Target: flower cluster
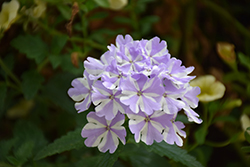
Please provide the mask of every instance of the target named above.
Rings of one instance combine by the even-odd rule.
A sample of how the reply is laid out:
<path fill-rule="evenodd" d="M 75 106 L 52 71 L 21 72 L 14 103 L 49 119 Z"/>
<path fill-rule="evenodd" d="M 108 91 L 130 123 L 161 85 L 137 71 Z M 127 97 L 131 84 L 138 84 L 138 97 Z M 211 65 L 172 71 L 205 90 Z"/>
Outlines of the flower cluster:
<path fill-rule="evenodd" d="M 192 87 L 189 83 L 195 76 L 188 76 L 194 69 L 194 67 L 183 67 L 181 61 L 175 58 L 171 58 L 165 41 L 161 41 L 157 36 L 149 40 L 133 40 L 131 36 L 127 35 L 125 37 L 118 35 L 116 39 L 116 45 L 108 46 L 108 51 L 103 54 L 99 60 L 89 57 L 84 62 L 85 71 L 83 78 L 77 78 L 72 81 L 72 87 L 68 91 L 69 96 L 76 102 L 75 107 L 78 112 L 82 112 L 88 109 L 92 102 L 95 106 L 95 111 L 88 113 L 87 118 L 88 122 L 84 127 L 82 131 L 82 137 L 86 137 L 85 144 L 89 147 L 97 147 L 102 152 L 106 152 L 108 149 L 111 154 L 117 149 L 120 140 L 125 145 L 126 130 L 122 125 L 125 121 L 125 116 L 129 119 L 128 126 L 134 137 L 136 142 L 142 141 L 148 145 L 152 145 L 154 141 L 159 142 L 163 140 L 171 145 L 175 143 L 179 146 L 183 146 L 183 141 L 181 137 L 186 137 L 186 133 L 182 129 L 186 126 L 181 122 L 176 120 L 176 116 L 182 109 L 190 122 L 201 123 L 202 121 L 199 116 L 193 109 L 198 106 L 198 98 L 196 97 L 200 92 L 199 87 Z"/>

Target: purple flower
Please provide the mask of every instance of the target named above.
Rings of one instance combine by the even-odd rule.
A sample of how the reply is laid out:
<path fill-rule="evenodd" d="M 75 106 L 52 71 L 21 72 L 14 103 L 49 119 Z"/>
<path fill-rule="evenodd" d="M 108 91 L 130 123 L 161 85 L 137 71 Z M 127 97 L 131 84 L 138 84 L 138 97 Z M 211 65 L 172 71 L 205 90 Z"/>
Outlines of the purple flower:
<path fill-rule="evenodd" d="M 163 86 L 164 84 L 165 91 L 160 102 L 162 106 L 163 111 L 168 114 L 175 114 L 179 111 L 184 107 L 185 107 L 185 103 L 182 101 L 178 99 L 181 98 L 184 90 L 180 88 L 179 89 L 175 86 L 173 84 L 171 81 L 165 78 L 163 81 Z"/>
<path fill-rule="evenodd" d="M 114 153 L 118 146 L 119 142 L 118 137 L 125 146 L 125 140 L 126 132 L 125 127 L 121 126 L 124 122 L 124 118 L 126 117 L 122 114 L 117 114 L 114 119 L 109 121 L 102 117 L 97 116 L 95 112 L 91 112 L 87 115 L 87 119 L 89 123 L 86 124 L 82 130 L 81 134 L 83 138 L 87 138 L 85 141 L 85 145 L 89 147 L 97 147 L 98 145 L 98 149 L 102 152 L 106 152 L 108 149 L 110 153 Z"/>
<path fill-rule="evenodd" d="M 94 58 L 88 57 L 87 60 L 84 61 L 84 65 L 85 69 L 89 74 L 89 78 L 92 80 L 96 80 L 96 79 L 100 78 L 103 73 L 108 65 L 111 64 L 112 60 L 114 59 L 113 52 L 107 51 L 100 57 L 101 61 Z"/>
<path fill-rule="evenodd" d="M 183 123 L 179 121 L 175 122 L 175 115 L 169 115 L 168 120 L 164 120 L 167 122 L 167 126 L 163 131 L 164 141 L 168 143 L 168 144 L 172 144 L 176 143 L 178 146 L 182 146 L 183 145 L 183 141 L 181 137 L 181 136 L 185 138 L 186 137 L 186 133 L 182 129 L 185 127 Z"/>
<path fill-rule="evenodd" d="M 170 59 L 170 55 L 167 49 L 167 45 L 165 41 L 161 41 L 160 43 L 160 40 L 157 36 L 146 42 L 145 48 L 143 48 L 144 54 L 150 63 L 152 65 L 157 64 L 161 64 L 159 63 L 165 62 L 165 63 Z"/>
<path fill-rule="evenodd" d="M 134 41 L 134 42 L 126 44 L 126 45 L 120 47 L 118 51 L 117 49 L 116 55 L 117 63 L 118 63 L 117 68 L 121 71 L 125 73 L 131 73 L 141 71 L 143 68 L 144 63 L 144 59 L 141 53 L 141 51 L 139 45 L 140 45 L 138 41 Z"/>
<path fill-rule="evenodd" d="M 135 113 L 139 113 L 139 109 L 149 115 L 153 113 L 156 109 L 157 110 L 161 109 L 161 106 L 159 102 L 164 91 L 164 89 L 161 85 L 160 79 L 156 77 L 154 78 L 149 78 L 143 74 L 138 74 L 137 76 L 137 80 L 131 77 L 128 77 L 121 85 L 122 93 L 121 102 L 129 106 L 131 110 Z"/>
<path fill-rule="evenodd" d="M 119 89 L 120 91 L 120 84 L 124 79 L 125 78 L 128 76 L 121 71 L 117 69 L 117 67 L 116 60 L 113 60 L 110 65 L 106 68 L 106 74 L 105 72 L 102 76 L 103 85 L 108 88 L 111 89 Z"/>
<path fill-rule="evenodd" d="M 152 145 L 155 139 L 156 142 L 160 142 L 164 139 L 163 138 L 162 132 L 167 122 L 165 121 L 169 119 L 167 114 L 166 114 L 162 111 L 159 110 L 150 115 L 148 115 L 141 111 L 140 112 L 136 114 L 129 109 L 126 112 L 126 113 L 130 120 L 129 121 L 129 127 L 132 133 L 135 134 L 134 138 L 137 143 L 141 140 L 148 145 Z"/>
<path fill-rule="evenodd" d="M 92 100 L 94 104 L 94 105 L 98 105 L 95 109 L 97 116 L 101 117 L 105 115 L 105 119 L 110 120 L 111 120 L 117 115 L 118 111 L 119 111 L 124 114 L 125 112 L 124 108 L 126 107 L 125 105 L 120 102 L 121 92 L 120 90 L 115 89 L 111 90 L 104 87 L 101 81 L 96 81 L 93 87 Z"/>
<path fill-rule="evenodd" d="M 68 94 L 76 103 L 75 102 L 75 107 L 78 112 L 79 113 L 84 111 L 88 109 L 91 103 L 91 98 L 93 81 L 89 79 L 88 74 L 85 70 L 84 75 L 84 77 L 82 78 L 77 78 L 73 80 L 71 84 L 73 87 L 68 90 Z"/>
<path fill-rule="evenodd" d="M 119 49 L 121 46 L 127 45 L 125 44 L 133 42 L 133 38 L 129 35 L 128 34 L 124 36 L 126 37 L 124 39 L 122 35 L 118 35 L 116 38 L 116 45 Z"/>
<path fill-rule="evenodd" d="M 160 74 L 164 79 L 164 77 L 170 80 L 174 83 L 178 85 L 186 84 L 187 83 L 194 78 L 196 77 L 194 76 L 188 76 L 194 69 L 194 67 L 189 67 L 187 68 L 183 66 L 181 66 L 182 62 L 181 61 L 176 59 L 177 58 L 172 58 L 165 64 L 160 64 L 160 67 L 166 69 Z"/>
<path fill-rule="evenodd" d="M 199 100 L 197 96 L 197 95 L 201 94 L 199 93 L 201 92 L 199 87 L 193 87 L 189 85 L 186 89 L 186 92 L 182 98 L 182 100 L 187 104 L 185 105 L 187 106 L 183 107 L 184 111 L 188 118 L 188 121 L 198 123 L 198 124 L 202 123 L 202 120 L 198 118 L 200 116 L 191 108 L 196 108 L 198 106 L 198 102 Z"/>

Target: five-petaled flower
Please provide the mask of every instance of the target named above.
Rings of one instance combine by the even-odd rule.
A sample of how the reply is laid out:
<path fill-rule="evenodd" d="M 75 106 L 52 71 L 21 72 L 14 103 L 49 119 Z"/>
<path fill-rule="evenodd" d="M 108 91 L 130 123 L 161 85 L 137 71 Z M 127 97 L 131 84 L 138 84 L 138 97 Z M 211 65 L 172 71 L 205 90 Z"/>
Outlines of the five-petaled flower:
<path fill-rule="evenodd" d="M 118 146 L 119 142 L 118 137 L 125 146 L 125 140 L 126 132 L 125 128 L 121 125 L 124 123 L 125 117 L 124 115 L 120 113 L 115 116 L 115 118 L 109 121 L 102 117 L 97 116 L 95 112 L 90 112 L 87 116 L 88 123 L 85 125 L 81 133 L 82 137 L 88 137 L 85 141 L 86 146 L 90 147 L 94 147 L 98 146 L 98 149 L 102 152 L 106 152 L 108 149 L 110 153 L 114 153 Z"/>

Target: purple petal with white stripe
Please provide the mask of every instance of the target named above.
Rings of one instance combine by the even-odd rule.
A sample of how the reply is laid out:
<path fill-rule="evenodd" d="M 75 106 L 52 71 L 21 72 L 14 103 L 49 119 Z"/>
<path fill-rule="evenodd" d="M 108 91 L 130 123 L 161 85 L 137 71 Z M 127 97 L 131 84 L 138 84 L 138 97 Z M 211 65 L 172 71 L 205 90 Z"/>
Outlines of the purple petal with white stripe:
<path fill-rule="evenodd" d="M 144 112 L 149 115 L 153 113 L 154 110 L 158 110 L 162 107 L 161 106 L 159 102 L 164 91 L 164 89 L 161 85 L 160 81 L 157 77 L 153 78 L 149 78 L 143 74 L 141 74 L 139 79 L 136 80 L 131 77 L 128 77 L 121 85 L 122 93 L 121 102 L 124 104 L 129 106 L 131 110 L 135 113 L 138 113 L 140 108 L 143 112 Z"/>
<path fill-rule="evenodd" d="M 101 81 L 96 81 L 93 87 L 92 100 L 95 106 L 96 105 L 97 106 L 95 109 L 97 113 L 96 114 L 100 117 L 105 116 L 105 119 L 110 120 L 111 120 L 115 117 L 118 112 L 125 113 L 125 110 L 126 106 L 120 102 L 121 92 L 120 90 L 116 89 L 111 90 L 106 88 L 102 83 Z"/>
<path fill-rule="evenodd" d="M 178 121 L 176 123 L 174 120 L 174 115 L 172 115 L 172 119 L 167 121 L 168 123 L 167 127 L 165 128 L 163 132 L 164 140 L 166 142 L 169 144 L 174 144 L 175 142 L 178 146 L 182 146 L 183 145 L 183 141 L 181 137 L 186 137 L 186 135 L 185 131 L 181 130 L 185 127 L 183 123 Z"/>
<path fill-rule="evenodd" d="M 152 115 L 148 115 L 140 111 L 138 114 L 136 114 L 130 110 L 128 109 L 126 112 L 126 113 L 130 120 L 129 121 L 129 127 L 131 131 L 135 136 L 134 135 L 135 140 L 137 143 L 141 140 L 142 141 L 148 145 L 152 145 L 155 139 L 156 142 L 161 142 L 163 138 L 162 131 L 166 125 L 166 120 L 168 116 L 164 112 L 160 111 L 155 111 Z"/>
<path fill-rule="evenodd" d="M 85 141 L 85 145 L 89 147 L 96 147 L 96 145 L 101 152 L 106 152 L 108 149 L 110 153 L 114 153 L 117 148 L 119 143 L 119 138 L 123 144 L 125 144 L 125 140 L 126 132 L 125 127 L 121 126 L 124 122 L 125 116 L 122 114 L 117 114 L 115 118 L 113 120 L 109 121 L 107 120 L 103 117 L 98 117 L 95 112 L 91 112 L 87 115 L 87 119 L 89 123 L 86 124 L 82 130 L 81 134 L 83 138 L 87 138 Z"/>
<path fill-rule="evenodd" d="M 68 91 L 69 96 L 76 102 L 75 105 L 75 107 L 78 112 L 79 113 L 84 111 L 88 109 L 91 103 L 91 93 L 92 89 L 93 81 L 89 79 L 87 71 L 84 72 L 84 77 L 82 78 L 77 78 L 73 80 L 71 84 L 72 84 L 73 88 L 70 88 Z"/>

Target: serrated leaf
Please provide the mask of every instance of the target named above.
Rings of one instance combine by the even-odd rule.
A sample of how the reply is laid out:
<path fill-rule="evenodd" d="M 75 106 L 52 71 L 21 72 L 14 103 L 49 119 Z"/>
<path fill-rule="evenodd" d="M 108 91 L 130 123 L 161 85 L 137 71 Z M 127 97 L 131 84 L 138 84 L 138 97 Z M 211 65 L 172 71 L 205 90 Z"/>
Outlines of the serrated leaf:
<path fill-rule="evenodd" d="M 160 142 L 162 143 L 154 143 L 153 145 L 149 146 L 145 145 L 148 150 L 151 151 L 152 151 L 160 155 L 161 156 L 165 156 L 177 162 L 179 162 L 189 167 L 202 167 L 203 165 L 199 162 L 196 159 L 196 158 L 188 154 L 186 150 L 180 148 L 175 145 L 170 145 L 164 142 Z"/>
<path fill-rule="evenodd" d="M 27 71 L 23 73 L 21 77 L 23 81 L 21 85 L 22 90 L 24 94 L 24 96 L 27 100 L 31 99 L 36 95 L 38 91 L 41 86 L 41 85 L 44 80 L 44 78 L 36 71 Z"/>
<path fill-rule="evenodd" d="M 17 49 L 19 50 L 19 52 L 26 54 L 28 58 L 33 59 L 35 59 L 36 63 L 38 64 L 45 58 L 48 53 L 48 47 L 42 40 L 39 36 L 23 35 L 19 35 L 18 37 L 12 40 L 11 45 Z"/>
<path fill-rule="evenodd" d="M 60 138 L 55 140 L 54 142 L 50 144 L 39 152 L 36 155 L 34 159 L 37 160 L 59 153 L 70 150 L 74 149 L 78 149 L 84 147 L 84 144 L 83 139 L 81 136 L 81 129 L 77 129 L 74 131 L 70 131 L 72 132 L 67 133 L 67 135 L 63 136 Z"/>
<path fill-rule="evenodd" d="M 249 153 L 250 151 L 250 146 L 243 146 L 245 147 L 241 147 L 241 150 L 246 153 Z"/>
<path fill-rule="evenodd" d="M 120 144 L 117 150 L 112 154 L 111 154 L 108 152 L 107 152 L 103 155 L 101 156 L 99 160 L 96 164 L 95 166 L 98 167 L 109 167 L 113 166 L 113 165 L 117 160 L 124 147 L 124 146 Z"/>
<path fill-rule="evenodd" d="M 44 136 L 42 130 L 37 127 L 33 124 L 26 121 L 21 121 L 17 122 L 14 128 L 13 132 L 14 136 L 17 141 L 15 144 L 16 151 L 17 150 L 18 150 L 20 146 L 25 142 L 23 141 L 32 141 L 34 144 L 34 148 L 33 146 L 32 152 L 33 156 L 35 154 L 43 148 L 47 143 L 47 141 Z"/>
<path fill-rule="evenodd" d="M 13 156 L 7 156 L 6 158 L 12 165 L 19 166 L 23 163 L 21 162 L 16 158 Z"/>
<path fill-rule="evenodd" d="M 98 5 L 105 8 L 109 7 L 109 3 L 108 0 L 94 0 Z"/>
<path fill-rule="evenodd" d="M 29 158 L 31 157 L 33 148 L 34 148 L 34 142 L 30 140 L 26 141 L 24 141 L 20 146 L 14 153 L 15 156 L 18 161 L 22 163 L 21 164 L 25 163 L 28 159 Z"/>
<path fill-rule="evenodd" d="M 59 54 L 65 45 L 68 39 L 68 37 L 64 35 L 60 35 L 62 36 L 57 36 L 53 37 L 52 42 L 50 47 L 51 51 L 52 54 L 55 55 Z"/>
<path fill-rule="evenodd" d="M 0 149 L 1 147 L 0 152 L 0 160 L 5 160 L 3 159 L 7 156 L 11 149 L 17 141 L 17 138 L 12 138 L 12 139 L 4 141 L 0 141 Z"/>

